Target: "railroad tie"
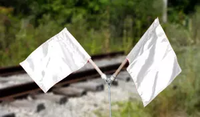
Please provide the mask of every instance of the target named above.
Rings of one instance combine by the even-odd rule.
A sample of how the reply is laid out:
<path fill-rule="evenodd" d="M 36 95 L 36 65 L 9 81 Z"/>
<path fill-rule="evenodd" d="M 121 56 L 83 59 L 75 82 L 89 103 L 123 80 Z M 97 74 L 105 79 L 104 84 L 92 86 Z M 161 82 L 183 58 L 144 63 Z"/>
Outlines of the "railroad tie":
<path fill-rule="evenodd" d="M 56 94 L 64 95 L 68 97 L 79 97 L 85 95 L 87 93 L 86 90 L 74 87 L 68 86 L 70 87 L 59 88 L 53 89 L 53 92 Z"/>
<path fill-rule="evenodd" d="M 34 99 L 47 100 L 48 100 L 52 102 L 54 102 L 58 104 L 65 104 L 68 100 L 68 98 L 66 96 L 49 93 L 45 93 L 47 94 L 40 94 L 32 95 L 33 100 Z"/>
<path fill-rule="evenodd" d="M 15 117 L 15 114 L 14 113 L 3 110 L 0 110 L 0 117 Z"/>
<path fill-rule="evenodd" d="M 97 82 L 93 82 L 89 81 L 90 82 L 82 82 L 71 84 L 70 86 L 77 88 L 83 89 L 87 91 L 94 91 L 92 92 L 96 91 L 100 91 L 104 90 L 104 86 L 102 82 L 98 83 Z"/>
<path fill-rule="evenodd" d="M 121 72 L 118 74 L 116 79 L 118 80 L 122 80 L 128 82 L 132 79 L 131 78 L 129 74 L 125 71 L 124 71 L 122 72 Z"/>
<path fill-rule="evenodd" d="M 10 107 L 11 106 L 18 108 L 22 108 L 26 110 L 26 109 L 29 110 L 36 112 L 39 112 L 45 109 L 45 107 L 43 103 L 34 102 L 29 100 L 17 100 L 15 101 L 10 103 Z"/>

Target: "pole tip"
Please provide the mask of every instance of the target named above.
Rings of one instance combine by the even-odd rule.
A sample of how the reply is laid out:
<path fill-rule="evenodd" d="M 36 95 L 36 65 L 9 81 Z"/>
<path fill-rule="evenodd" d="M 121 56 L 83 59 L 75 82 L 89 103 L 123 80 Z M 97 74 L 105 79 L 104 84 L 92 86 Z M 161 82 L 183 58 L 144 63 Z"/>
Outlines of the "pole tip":
<path fill-rule="evenodd" d="M 107 80 L 107 76 L 104 74 L 102 74 L 101 77 L 102 79 Z"/>

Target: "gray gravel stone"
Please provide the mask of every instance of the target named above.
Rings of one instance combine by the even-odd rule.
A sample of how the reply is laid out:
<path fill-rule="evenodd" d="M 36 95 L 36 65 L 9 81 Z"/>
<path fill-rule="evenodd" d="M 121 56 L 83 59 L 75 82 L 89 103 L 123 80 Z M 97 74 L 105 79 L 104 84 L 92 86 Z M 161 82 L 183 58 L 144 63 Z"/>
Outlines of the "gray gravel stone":
<path fill-rule="evenodd" d="M 105 90 L 98 92 L 89 92 L 85 95 L 80 97 L 73 98 L 69 98 L 67 103 L 61 105 L 47 100 L 34 100 L 35 102 L 32 103 L 44 103 L 46 108 L 46 109 L 37 113 L 31 110 L 26 109 L 22 108 L 18 108 L 8 105 L 1 105 L 0 103 L 0 110 L 7 110 L 16 114 L 16 117 L 97 117 L 94 112 L 94 111 L 99 110 L 101 110 L 101 113 L 109 113 L 108 91 L 108 89 L 107 85 L 104 85 Z M 123 81 L 119 80 L 121 81 L 118 81 L 118 86 L 111 87 L 111 97 L 112 103 L 114 103 L 118 101 L 126 101 L 130 99 L 131 98 L 138 99 L 136 100 L 140 99 L 138 95 L 133 82 L 129 82 Z M 120 107 L 112 106 L 113 110 Z M 29 100 L 34 101 L 30 99 L 29 99 Z"/>
<path fill-rule="evenodd" d="M 0 117 L 15 117 L 15 114 L 14 113 L 3 110 L 0 110 Z"/>
<path fill-rule="evenodd" d="M 33 103 L 33 101 L 27 100 L 17 100 L 15 101 L 10 103 L 9 105 L 13 106 L 13 107 L 26 109 L 31 110 L 35 112 L 39 112 L 45 109 L 45 107 L 43 103 Z"/>

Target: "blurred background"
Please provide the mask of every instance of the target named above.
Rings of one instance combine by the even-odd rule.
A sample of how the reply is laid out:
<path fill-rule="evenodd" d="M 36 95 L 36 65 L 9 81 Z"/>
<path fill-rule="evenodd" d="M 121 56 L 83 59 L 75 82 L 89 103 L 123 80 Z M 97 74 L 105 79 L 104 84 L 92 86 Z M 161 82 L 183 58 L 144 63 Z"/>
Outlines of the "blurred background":
<path fill-rule="evenodd" d="M 7 0 L 0 0 L 0 67 L 4 67 L 16 65 L 23 60 L 35 49 L 41 44 L 59 32 L 65 27 L 68 29 L 81 44 L 89 54 L 97 54 L 124 50 L 127 54 L 134 46 L 153 21 L 158 17 L 178 57 L 178 60 L 182 69 L 182 72 L 169 87 L 165 90 L 151 103 L 144 109 L 141 101 L 135 101 L 131 100 L 124 102 L 117 102 L 116 105 L 120 105 L 121 108 L 117 110 L 113 110 L 113 116 L 120 117 L 138 117 L 200 117 L 200 66 L 198 60 L 200 60 L 200 0 L 30 0 L 15 0 L 11 1 Z M 99 113 L 99 117 L 104 116 L 103 113 Z"/>

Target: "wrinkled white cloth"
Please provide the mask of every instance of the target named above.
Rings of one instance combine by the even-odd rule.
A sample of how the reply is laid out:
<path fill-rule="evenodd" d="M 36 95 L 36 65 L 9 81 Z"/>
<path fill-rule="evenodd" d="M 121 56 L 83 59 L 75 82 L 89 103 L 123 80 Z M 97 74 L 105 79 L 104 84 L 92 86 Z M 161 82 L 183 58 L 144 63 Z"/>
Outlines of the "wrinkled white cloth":
<path fill-rule="evenodd" d="M 160 24 L 158 18 L 157 18 L 150 27 L 145 33 L 136 45 L 127 56 L 127 60 L 129 61 L 129 65 L 127 69 L 128 72 L 131 76 L 134 81 L 135 84 L 138 92 L 142 99 L 144 107 L 148 104 L 163 90 L 170 84 L 181 71 L 181 69 L 178 63 L 176 55 L 171 46 L 165 34 L 165 33 Z"/>
<path fill-rule="evenodd" d="M 84 66 L 91 57 L 89 55 L 82 47 L 78 42 L 70 33 L 65 27 L 63 30 L 56 35 L 51 38 L 44 43 L 35 50 L 22 62 L 20 64 L 28 74 L 36 83 L 45 93 L 54 85 L 73 72 L 79 69 Z"/>

